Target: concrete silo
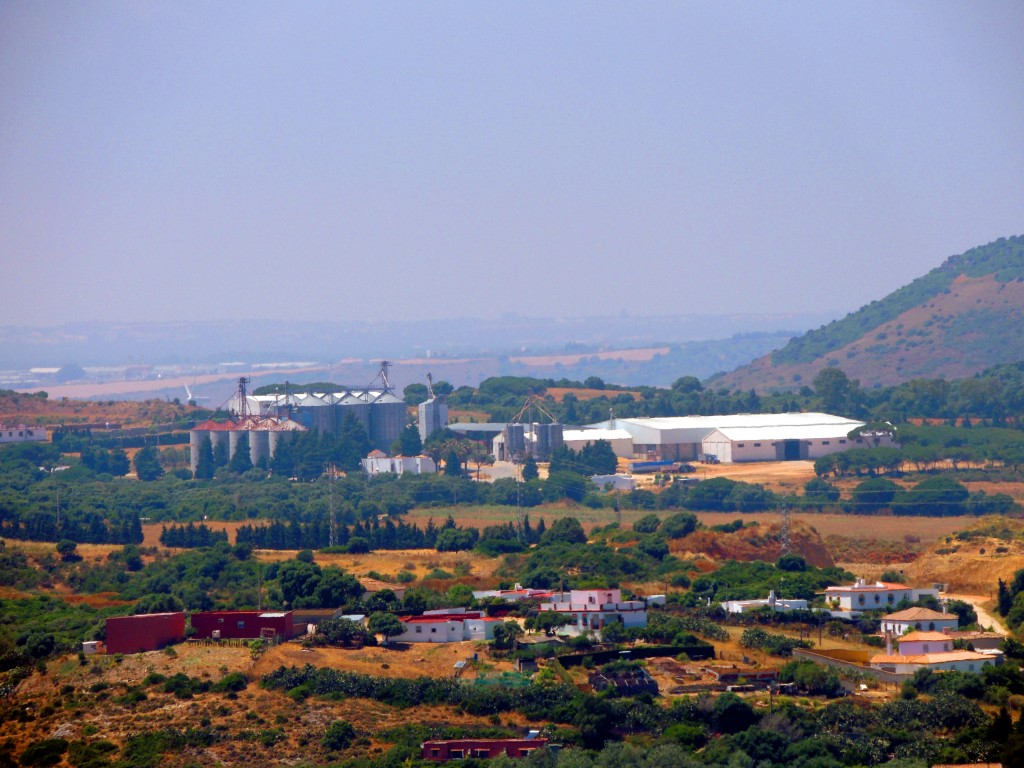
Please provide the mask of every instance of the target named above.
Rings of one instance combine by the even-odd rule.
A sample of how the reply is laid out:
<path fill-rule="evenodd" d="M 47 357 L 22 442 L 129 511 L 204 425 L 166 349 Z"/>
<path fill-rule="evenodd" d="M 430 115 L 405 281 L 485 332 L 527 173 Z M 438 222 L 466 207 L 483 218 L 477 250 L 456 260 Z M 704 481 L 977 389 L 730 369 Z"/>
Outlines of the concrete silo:
<path fill-rule="evenodd" d="M 445 399 L 433 397 L 418 405 L 418 428 L 421 440 L 425 442 L 430 435 L 448 425 L 448 407 Z"/>

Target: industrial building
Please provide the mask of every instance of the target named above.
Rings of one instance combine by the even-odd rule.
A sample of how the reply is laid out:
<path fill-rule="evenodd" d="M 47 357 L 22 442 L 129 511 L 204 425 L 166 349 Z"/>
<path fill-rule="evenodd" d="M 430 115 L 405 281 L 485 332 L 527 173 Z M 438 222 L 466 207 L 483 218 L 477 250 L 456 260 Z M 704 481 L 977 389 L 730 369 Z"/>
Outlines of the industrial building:
<path fill-rule="evenodd" d="M 232 413 L 291 420 L 310 430 L 337 435 L 348 416 L 354 418 L 364 429 L 373 447 L 385 450 L 398 438 L 408 421 L 406 404 L 388 389 L 364 389 L 321 393 L 261 395 L 246 395 L 243 401 L 237 393 L 228 404 Z"/>
<path fill-rule="evenodd" d="M 221 445 L 229 459 L 234 456 L 243 437 L 247 438 L 250 459 L 255 467 L 262 461 L 269 462 L 274 456 L 281 440 L 297 431 L 305 431 L 306 428 L 292 420 L 269 417 L 248 416 L 241 420 L 217 422 L 210 419 L 194 426 L 189 432 L 190 458 L 191 471 L 195 475 L 203 442 L 208 439 L 214 452 Z"/>
<path fill-rule="evenodd" d="M 546 461 L 550 459 L 553 452 L 564 445 L 562 424 L 556 422 L 548 423 L 508 423 L 503 431 L 492 439 L 492 455 L 499 461 L 523 460 L 528 455 L 539 461 Z"/>
<path fill-rule="evenodd" d="M 437 395 L 434 390 L 432 376 L 427 373 L 428 400 L 418 405 L 418 429 L 421 441 L 425 442 L 431 435 L 447 426 L 448 422 L 448 409 L 446 397 L 442 395 Z"/>
<path fill-rule="evenodd" d="M 228 639 L 262 639 L 276 642 L 290 639 L 304 632 L 306 628 L 305 624 L 296 624 L 292 611 L 275 612 L 253 611 L 211 611 L 191 614 L 190 619 L 197 638 Z"/>
<path fill-rule="evenodd" d="M 590 428 L 582 429 L 563 429 L 563 444 L 568 448 L 577 452 L 599 440 L 603 440 L 609 443 L 616 456 L 622 458 L 633 458 L 633 438 L 630 432 L 624 429 Z"/>
<path fill-rule="evenodd" d="M 133 653 L 158 650 L 172 644 L 184 641 L 186 624 L 184 611 L 107 618 L 105 624 L 105 647 L 108 654 Z"/>
<path fill-rule="evenodd" d="M 747 414 L 650 418 L 622 418 L 591 425 L 585 429 L 622 430 L 630 434 L 634 458 L 655 461 L 689 461 L 713 458 L 723 462 L 810 460 L 839 451 L 871 445 L 892 445 L 891 436 L 879 434 L 877 443 L 868 437 L 849 438 L 851 431 L 864 426 L 864 422 L 822 413 L 786 413 L 782 414 Z"/>

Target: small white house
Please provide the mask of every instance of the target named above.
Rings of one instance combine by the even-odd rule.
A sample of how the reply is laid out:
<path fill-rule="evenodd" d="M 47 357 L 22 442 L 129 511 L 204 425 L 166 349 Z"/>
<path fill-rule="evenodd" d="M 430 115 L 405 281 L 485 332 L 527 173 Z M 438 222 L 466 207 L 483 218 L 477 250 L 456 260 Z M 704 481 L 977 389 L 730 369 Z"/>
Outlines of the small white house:
<path fill-rule="evenodd" d="M 898 636 L 910 631 L 918 630 L 932 632 L 943 632 L 947 630 L 958 630 L 958 615 L 939 612 L 930 609 L 917 607 L 890 614 L 882 618 L 880 630 L 882 634 L 890 633 Z"/>
<path fill-rule="evenodd" d="M 631 475 L 625 474 L 613 474 L 611 475 L 595 475 L 590 478 L 592 483 L 600 490 L 610 489 L 616 491 L 621 491 L 628 492 L 636 489 L 636 480 Z"/>
<path fill-rule="evenodd" d="M 778 598 L 772 589 L 767 599 L 725 601 L 720 604 L 727 613 L 742 614 L 767 607 L 777 612 L 808 609 L 808 601 L 800 599 L 794 599 Z"/>
<path fill-rule="evenodd" d="M 898 639 L 899 649 L 897 654 L 893 654 L 891 636 L 888 641 L 886 653 L 877 655 L 870 659 L 869 664 L 872 668 L 891 673 L 911 675 L 920 669 L 928 669 L 934 671 L 948 671 L 979 672 L 983 667 L 996 664 L 1000 659 L 999 654 L 989 654 L 970 651 L 953 650 L 952 639 L 942 633 L 936 632 L 913 632 Z"/>
<path fill-rule="evenodd" d="M 829 587 L 825 591 L 825 599 L 830 608 L 846 611 L 882 610 L 893 607 L 903 601 L 916 602 L 926 596 L 938 598 L 938 590 L 913 588 L 903 584 L 887 583 L 879 581 L 868 583 L 862 577 L 855 584 Z"/>
<path fill-rule="evenodd" d="M 372 454 L 361 461 L 364 470 L 369 476 L 373 476 L 384 473 L 390 473 L 401 475 L 406 473 L 415 474 L 433 474 L 437 471 L 435 462 L 427 456 L 406 457 L 402 456 L 392 457 Z"/>
<path fill-rule="evenodd" d="M 406 630 L 392 639 L 397 642 L 414 643 L 446 643 L 473 640 L 494 640 L 494 626 L 504 620 L 498 618 L 486 617 L 481 613 L 455 609 L 449 609 L 450 613 L 440 612 L 426 613 L 420 616 L 401 618 Z"/>
<path fill-rule="evenodd" d="M 554 594 L 551 601 L 541 603 L 540 612 L 552 611 L 570 617 L 577 632 L 600 629 L 610 622 L 618 622 L 627 627 L 645 627 L 647 623 L 647 603 L 642 600 L 623 601 L 620 589 L 607 589 L 603 590 L 576 590 Z"/>
<path fill-rule="evenodd" d="M 46 428 L 21 425 L 12 426 L 0 424 L 0 444 L 6 443 L 23 442 L 39 442 L 46 441 L 48 436 Z"/>

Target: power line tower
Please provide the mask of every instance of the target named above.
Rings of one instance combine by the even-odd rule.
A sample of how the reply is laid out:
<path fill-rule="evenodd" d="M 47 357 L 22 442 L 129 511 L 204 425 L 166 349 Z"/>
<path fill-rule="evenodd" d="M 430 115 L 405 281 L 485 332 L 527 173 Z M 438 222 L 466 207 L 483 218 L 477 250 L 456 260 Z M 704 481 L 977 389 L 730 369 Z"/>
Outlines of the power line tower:
<path fill-rule="evenodd" d="M 791 518 L 789 504 L 783 503 L 781 507 L 781 526 L 780 537 L 781 541 L 782 555 L 787 555 L 792 553 L 791 525 Z"/>
<path fill-rule="evenodd" d="M 337 533 L 338 529 L 335 502 L 335 487 L 336 465 L 332 463 L 328 467 L 329 497 L 329 512 L 330 520 L 329 543 L 332 548 L 337 546 Z"/>

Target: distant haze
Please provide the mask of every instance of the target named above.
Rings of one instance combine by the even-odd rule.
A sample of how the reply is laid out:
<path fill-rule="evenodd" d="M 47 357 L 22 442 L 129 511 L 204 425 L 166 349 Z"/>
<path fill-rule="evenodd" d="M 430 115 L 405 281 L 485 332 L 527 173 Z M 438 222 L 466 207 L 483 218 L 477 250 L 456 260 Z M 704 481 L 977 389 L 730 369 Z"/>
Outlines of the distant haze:
<path fill-rule="evenodd" d="M 918 2 L 513 3 L 9 2 L 0 4 L 0 251 L 6 280 L 0 325 L 53 325 L 81 321 L 276 320 L 367 322 L 465 317 L 600 317 L 789 312 L 845 314 L 924 273 L 950 255 L 1024 229 L 1024 4 L 922 0 Z"/>

